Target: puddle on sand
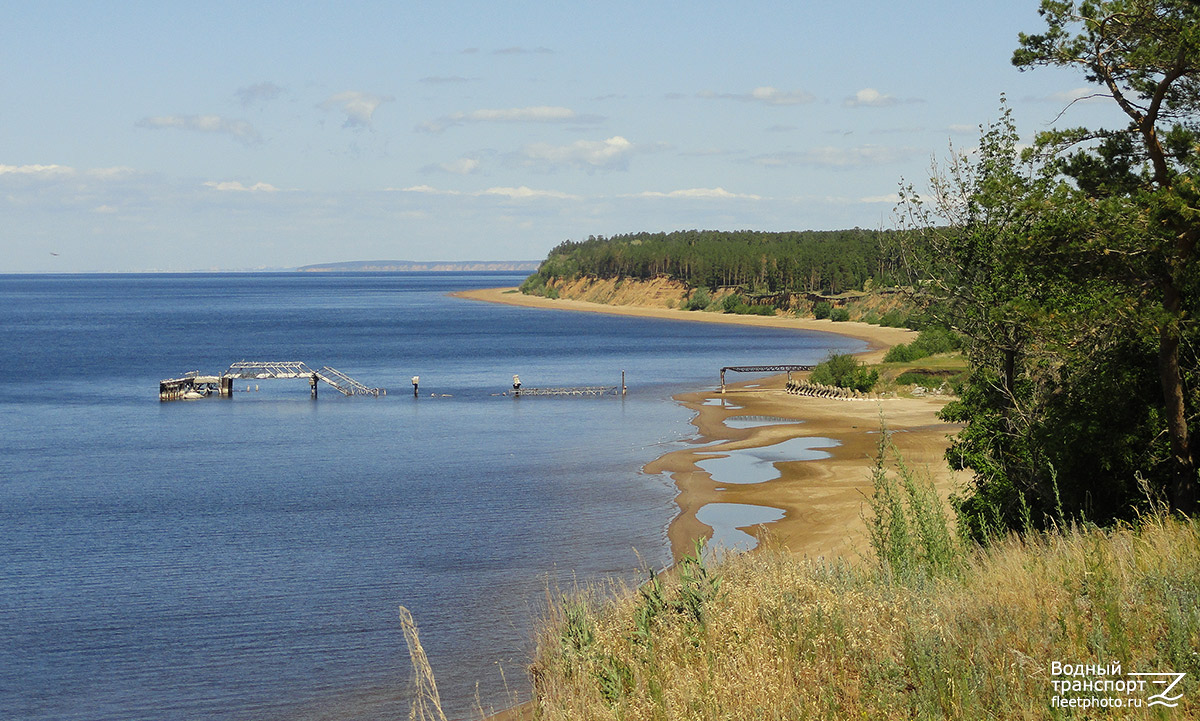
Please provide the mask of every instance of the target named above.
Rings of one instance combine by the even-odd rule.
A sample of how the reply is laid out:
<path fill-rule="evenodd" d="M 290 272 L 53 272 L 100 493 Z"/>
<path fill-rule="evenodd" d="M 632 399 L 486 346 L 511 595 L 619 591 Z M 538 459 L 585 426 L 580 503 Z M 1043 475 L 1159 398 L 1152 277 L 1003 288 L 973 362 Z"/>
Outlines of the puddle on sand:
<path fill-rule="evenodd" d="M 697 466 L 709 473 L 715 483 L 722 484 L 754 484 L 766 482 L 780 477 L 780 472 L 773 464 L 785 461 L 805 461 L 829 458 L 832 454 L 818 449 L 836 447 L 841 443 L 832 439 L 820 437 L 798 437 L 769 446 L 720 452 L 724 457 L 705 458 L 696 462 Z"/>
<path fill-rule="evenodd" d="M 765 426 L 799 423 L 804 421 L 775 416 L 745 415 L 747 416 L 737 416 L 724 419 L 723 424 L 730 428 L 737 429 L 747 429 Z"/>
<path fill-rule="evenodd" d="M 713 535 L 706 548 L 706 553 L 710 558 L 714 552 L 731 551 L 747 551 L 756 547 L 758 541 L 755 537 L 737 528 L 777 521 L 784 517 L 784 512 L 780 509 L 755 505 L 731 503 L 710 503 L 700 508 L 696 515 L 700 521 L 713 528 Z"/>
<path fill-rule="evenodd" d="M 730 410 L 739 410 L 743 408 L 742 406 L 731 403 L 726 398 L 712 397 L 714 398 L 709 398 L 703 401 L 702 405 L 707 406 L 718 406 Z"/>

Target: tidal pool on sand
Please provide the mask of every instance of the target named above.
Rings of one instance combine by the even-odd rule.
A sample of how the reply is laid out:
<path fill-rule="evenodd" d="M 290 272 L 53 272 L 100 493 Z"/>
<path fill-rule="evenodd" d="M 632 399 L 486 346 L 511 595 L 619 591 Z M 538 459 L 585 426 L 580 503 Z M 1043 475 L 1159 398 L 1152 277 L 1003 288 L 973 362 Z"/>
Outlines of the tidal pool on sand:
<path fill-rule="evenodd" d="M 778 508 L 736 503 L 709 503 L 697 510 L 697 519 L 713 528 L 713 535 L 707 547 L 710 554 L 726 551 L 747 551 L 757 547 L 757 539 L 739 528 L 777 521 L 783 518 L 784 512 Z"/>
<path fill-rule="evenodd" d="M 748 415 L 744 416 L 736 416 L 724 419 L 723 423 L 728 427 L 734 429 L 748 429 L 765 426 L 797 423 L 801 423 L 804 421 L 775 416 Z"/>
<path fill-rule="evenodd" d="M 817 449 L 836 447 L 841 443 L 832 439 L 820 437 L 798 437 L 765 447 L 720 451 L 722 455 L 697 461 L 696 465 L 709 474 L 715 483 L 754 484 L 770 481 L 781 477 L 775 463 L 787 461 L 806 461 L 828 458 L 831 454 Z"/>

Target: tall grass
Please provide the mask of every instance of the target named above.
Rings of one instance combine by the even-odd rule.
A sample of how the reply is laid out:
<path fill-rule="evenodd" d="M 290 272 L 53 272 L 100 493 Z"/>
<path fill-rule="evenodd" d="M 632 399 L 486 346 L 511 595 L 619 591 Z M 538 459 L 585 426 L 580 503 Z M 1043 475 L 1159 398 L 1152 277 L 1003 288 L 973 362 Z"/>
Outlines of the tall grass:
<path fill-rule="evenodd" d="M 441 702 L 434 675 L 426 654 L 420 641 L 417 626 L 407 607 L 399 606 L 400 623 L 409 651 L 413 670 L 411 696 L 410 721 L 447 721 L 441 707 Z"/>
<path fill-rule="evenodd" d="M 593 719 L 665 721 L 669 719 L 898 719 L 1195 718 L 1200 710 L 1200 523 L 1160 515 L 1109 530 L 1076 526 L 1057 533 L 1010 536 L 981 549 L 960 539 L 932 487 L 900 462 L 885 443 L 873 473 L 875 491 L 865 505 L 873 554 L 859 563 L 806 560 L 774 548 L 726 557 L 710 566 L 699 551 L 673 573 L 650 577 L 641 587 L 618 594 L 582 594 L 555 604 L 541 628 L 531 673 L 536 717 L 547 721 Z M 1122 672 L 1187 672 L 1172 694 L 1184 692 L 1177 708 L 1122 709 L 1114 714 L 1053 706 L 1052 664 L 1121 664 Z"/>

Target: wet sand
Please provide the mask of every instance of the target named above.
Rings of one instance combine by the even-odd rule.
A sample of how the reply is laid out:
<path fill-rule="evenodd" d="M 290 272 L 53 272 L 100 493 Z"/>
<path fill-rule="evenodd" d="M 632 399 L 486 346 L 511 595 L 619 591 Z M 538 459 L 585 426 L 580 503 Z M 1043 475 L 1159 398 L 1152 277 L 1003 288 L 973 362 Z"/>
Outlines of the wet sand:
<path fill-rule="evenodd" d="M 948 398 L 888 398 L 877 400 L 839 400 L 794 396 L 783 391 L 785 376 L 732 384 L 723 395 L 717 390 L 679 394 L 675 399 L 698 414 L 693 422 L 699 433 L 695 446 L 668 453 L 643 468 L 648 474 L 668 473 L 677 486 L 680 512 L 667 531 L 675 559 L 692 550 L 695 539 L 712 536 L 713 529 L 695 516 L 708 503 L 734 503 L 781 509 L 785 516 L 776 522 L 741 529 L 763 540 L 804 556 L 855 559 L 867 548 L 863 518 L 866 497 L 871 491 L 870 475 L 884 423 L 908 466 L 931 478 L 944 498 L 966 477 L 949 471 L 943 457 L 949 438 L 959 427 L 939 421 L 935 415 Z M 613 306 L 587 302 L 526 296 L 503 288 L 455 293 L 457 297 L 522 306 L 717 323 L 728 323 L 824 331 L 866 340 L 870 346 L 859 357 L 866 362 L 878 362 L 892 345 L 913 341 L 916 332 L 857 323 L 776 317 L 730 315 L 637 306 Z M 774 463 L 780 477 L 751 485 L 714 477 L 695 463 L 723 452 L 761 448 L 799 437 L 831 438 L 839 445 L 823 449 L 829 456 L 814 460 L 790 460 Z M 730 428 L 723 421 L 742 416 L 767 416 L 796 422 L 775 422 L 750 428 Z"/>

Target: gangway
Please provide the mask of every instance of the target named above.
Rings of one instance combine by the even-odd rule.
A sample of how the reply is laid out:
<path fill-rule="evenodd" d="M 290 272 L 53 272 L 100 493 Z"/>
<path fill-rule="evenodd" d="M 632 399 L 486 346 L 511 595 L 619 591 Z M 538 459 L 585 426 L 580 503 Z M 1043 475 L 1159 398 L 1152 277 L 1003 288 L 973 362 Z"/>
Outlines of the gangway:
<path fill-rule="evenodd" d="M 721 368 L 720 375 L 721 393 L 726 392 L 726 386 L 725 377 L 726 371 L 762 373 L 770 372 L 775 373 L 786 372 L 790 381 L 792 372 L 801 371 L 811 371 L 816 367 L 812 365 L 786 364 L 777 364 L 775 365 L 741 366 L 731 366 Z"/>
<path fill-rule="evenodd" d="M 311 382 L 314 396 L 316 392 L 316 381 L 320 380 L 331 386 L 346 396 L 364 395 L 379 396 L 384 389 L 370 387 L 329 366 L 324 366 L 316 372 L 303 362 L 293 361 L 273 361 L 269 362 L 239 361 L 231 364 L 223 376 L 241 379 L 275 379 L 308 378 Z"/>
<path fill-rule="evenodd" d="M 371 395 L 376 396 L 380 395 L 381 389 L 368 387 L 362 383 L 335 369 L 325 365 L 320 370 L 315 372 L 316 377 L 337 389 L 346 396 L 361 395 Z"/>

